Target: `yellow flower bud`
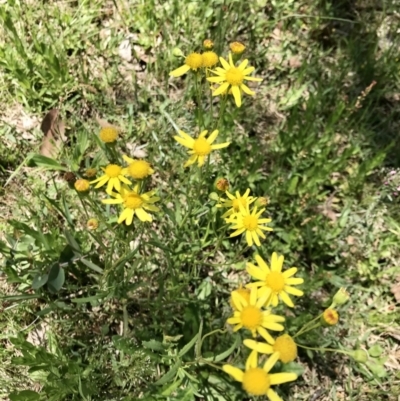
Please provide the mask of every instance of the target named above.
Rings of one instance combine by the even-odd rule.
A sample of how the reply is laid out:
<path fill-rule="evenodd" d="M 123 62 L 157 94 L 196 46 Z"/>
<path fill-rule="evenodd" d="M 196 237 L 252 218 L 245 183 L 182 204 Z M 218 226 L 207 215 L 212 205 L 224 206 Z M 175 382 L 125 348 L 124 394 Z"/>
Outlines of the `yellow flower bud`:
<path fill-rule="evenodd" d="M 323 312 L 322 319 L 321 319 L 323 324 L 326 325 L 330 326 L 335 325 L 338 323 L 339 319 L 339 315 L 337 311 L 333 309 L 329 309 L 329 308 Z"/>
<path fill-rule="evenodd" d="M 84 176 L 88 178 L 92 178 L 96 176 L 97 172 L 97 169 L 95 168 L 88 168 L 87 170 L 86 168 L 86 172 L 85 170 Z"/>
<path fill-rule="evenodd" d="M 333 302 L 331 307 L 334 307 L 339 306 L 344 304 L 350 299 L 350 295 L 346 290 L 344 287 L 340 288 L 334 296 L 333 298 Z"/>
<path fill-rule="evenodd" d="M 214 45 L 214 42 L 210 39 L 206 39 L 203 41 L 203 45 L 204 49 L 209 50 L 213 49 Z"/>
<path fill-rule="evenodd" d="M 230 49 L 231 50 L 233 54 L 237 55 L 241 55 L 244 51 L 246 48 L 242 43 L 238 42 L 234 42 L 229 45 Z"/>
<path fill-rule="evenodd" d="M 92 231 L 97 229 L 99 224 L 98 220 L 94 218 L 92 218 L 87 221 L 87 225 L 86 225 L 88 229 L 88 230 Z"/>
<path fill-rule="evenodd" d="M 255 206 L 259 207 L 257 208 L 262 208 L 266 207 L 269 203 L 269 198 L 267 197 L 258 197 L 255 202 Z"/>
<path fill-rule="evenodd" d="M 74 186 L 76 190 L 76 191 L 81 192 L 85 192 L 89 190 L 90 184 L 88 180 L 83 179 L 79 179 L 75 182 Z"/>
<path fill-rule="evenodd" d="M 229 189 L 229 181 L 225 178 L 218 178 L 215 183 L 215 187 L 220 191 L 224 192 Z"/>

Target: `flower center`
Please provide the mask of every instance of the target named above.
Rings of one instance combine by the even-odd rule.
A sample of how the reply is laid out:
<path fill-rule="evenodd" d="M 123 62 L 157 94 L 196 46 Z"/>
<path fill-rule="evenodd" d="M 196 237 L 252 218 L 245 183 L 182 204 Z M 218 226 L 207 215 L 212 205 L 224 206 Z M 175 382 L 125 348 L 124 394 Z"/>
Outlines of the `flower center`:
<path fill-rule="evenodd" d="M 284 363 L 293 362 L 297 356 L 297 346 L 293 339 L 289 335 L 285 334 L 281 336 L 277 337 L 273 346 L 274 352 L 280 352 L 280 360 Z"/>
<path fill-rule="evenodd" d="M 266 394 L 270 387 L 270 380 L 269 375 L 261 368 L 257 367 L 255 368 L 251 368 L 244 372 L 242 384 L 244 390 L 248 393 L 252 395 L 259 396 Z"/>
<path fill-rule="evenodd" d="M 258 227 L 258 219 L 256 216 L 251 215 L 243 217 L 243 226 L 249 231 L 255 231 Z"/>
<path fill-rule="evenodd" d="M 231 67 L 226 73 L 226 81 L 230 84 L 234 86 L 238 86 L 242 84 L 244 76 L 241 70 L 240 69 L 235 67 Z"/>
<path fill-rule="evenodd" d="M 260 326 L 262 322 L 262 317 L 263 319 L 262 313 L 260 309 L 254 306 L 250 305 L 249 305 L 245 307 L 244 307 L 241 312 L 241 321 L 244 327 L 250 330 L 254 330 Z"/>
<path fill-rule="evenodd" d="M 124 197 L 124 204 L 126 208 L 135 209 L 137 209 L 141 207 L 143 203 L 143 201 L 139 194 L 134 193 L 130 193 Z"/>
<path fill-rule="evenodd" d="M 193 145 L 193 150 L 196 155 L 200 156 L 204 156 L 209 155 L 212 149 L 211 146 L 207 141 L 205 138 L 201 137 L 201 138 L 196 139 Z"/>
<path fill-rule="evenodd" d="M 266 280 L 266 285 L 271 288 L 273 292 L 279 292 L 283 290 L 285 285 L 285 281 L 283 276 L 281 272 L 273 271 L 271 273 L 267 275 Z"/>
<path fill-rule="evenodd" d="M 247 205 L 247 199 L 243 197 L 241 197 L 234 199 L 232 202 L 232 206 L 235 211 L 239 211 L 240 207 L 240 203 L 243 207 L 246 207 Z"/>
<path fill-rule="evenodd" d="M 191 68 L 191 69 L 195 70 L 201 67 L 203 63 L 203 58 L 201 54 L 197 53 L 192 53 L 188 55 L 185 60 L 185 64 Z"/>
<path fill-rule="evenodd" d="M 116 128 L 112 127 L 104 127 L 106 128 L 102 128 L 99 135 L 101 140 L 106 143 L 111 143 L 115 141 L 117 139 L 118 135 L 118 131 Z"/>
<path fill-rule="evenodd" d="M 203 67 L 205 67 L 209 68 L 214 66 L 218 61 L 218 57 L 216 53 L 212 51 L 207 51 L 209 52 L 204 52 L 202 55 L 202 63 Z"/>
<path fill-rule="evenodd" d="M 120 166 L 113 164 L 111 164 L 107 166 L 105 170 L 105 174 L 110 178 L 114 178 L 119 176 L 121 173 L 122 168 Z"/>
<path fill-rule="evenodd" d="M 134 160 L 128 167 L 128 172 L 132 178 L 137 179 L 142 179 L 149 175 L 150 173 L 150 165 L 146 161 L 140 160 Z"/>

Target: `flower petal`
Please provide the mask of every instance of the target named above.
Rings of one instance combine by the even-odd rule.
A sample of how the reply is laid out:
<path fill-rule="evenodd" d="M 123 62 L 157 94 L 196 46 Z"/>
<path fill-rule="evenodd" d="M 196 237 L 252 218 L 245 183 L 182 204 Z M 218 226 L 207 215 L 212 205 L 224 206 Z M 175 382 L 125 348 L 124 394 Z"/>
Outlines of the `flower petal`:
<path fill-rule="evenodd" d="M 287 293 L 283 291 L 282 290 L 279 294 L 280 297 L 284 303 L 288 306 L 292 308 L 294 307 L 294 303 L 293 302 Z"/>
<path fill-rule="evenodd" d="M 172 71 L 169 75 L 173 77 L 178 77 L 183 75 L 189 71 L 190 69 L 190 67 L 188 65 L 184 64 L 184 65 Z"/>
<path fill-rule="evenodd" d="M 133 210 L 131 209 L 125 208 L 120 215 L 118 219 L 118 224 L 120 224 L 127 219 L 127 217 L 131 214 L 129 213 L 133 213 Z"/>
<path fill-rule="evenodd" d="M 239 65 L 237 68 L 241 70 L 244 75 L 246 75 L 248 74 L 245 74 L 246 68 L 248 64 L 248 59 L 244 59 Z M 252 68 L 252 70 L 250 72 L 254 70 L 254 67 L 249 67 L 247 70 L 250 68 Z"/>
<path fill-rule="evenodd" d="M 174 136 L 174 138 L 177 142 L 186 147 L 190 149 L 194 148 L 193 147 L 194 142 L 193 138 L 189 138 L 192 140 L 185 139 L 187 138 L 182 138 L 179 136 Z"/>
<path fill-rule="evenodd" d="M 249 355 L 246 361 L 245 367 L 247 372 L 249 369 L 253 369 L 257 367 L 258 365 L 258 355 L 257 351 L 253 350 Z"/>
<path fill-rule="evenodd" d="M 259 268 L 254 265 L 251 263 L 247 263 L 246 270 L 249 274 L 251 276 L 255 279 L 265 281 L 266 277 L 267 274 Z"/>
<path fill-rule="evenodd" d="M 261 245 L 258 235 L 257 235 L 256 231 L 251 231 L 252 237 L 256 246 L 261 246 Z"/>
<path fill-rule="evenodd" d="M 247 85 L 243 84 L 241 84 L 240 87 L 241 90 L 248 95 L 253 96 L 255 95 L 255 92 L 251 90 L 250 89 Z"/>
<path fill-rule="evenodd" d="M 212 150 L 216 150 L 228 147 L 230 144 L 230 142 L 227 142 L 223 143 L 211 145 Z"/>
<path fill-rule="evenodd" d="M 302 278 L 289 278 L 285 280 L 285 283 L 289 285 L 299 285 L 304 283 L 304 279 Z"/>
<path fill-rule="evenodd" d="M 242 71 L 243 75 L 248 75 L 255 70 L 255 67 L 251 66 L 247 68 L 246 69 L 247 65 L 247 63 L 245 67 L 244 67 Z M 239 67 L 240 69 L 240 66 Z"/>
<path fill-rule="evenodd" d="M 243 380 L 244 372 L 238 368 L 231 365 L 223 365 L 222 370 L 232 376 L 236 381 L 242 382 Z"/>
<path fill-rule="evenodd" d="M 275 352 L 268 358 L 263 367 L 263 370 L 267 373 L 271 370 L 279 359 L 280 355 L 279 352 Z"/>
<path fill-rule="evenodd" d="M 275 391 L 270 388 L 269 387 L 266 394 L 269 400 L 270 401 L 283 401 L 281 397 L 279 396 L 278 395 Z"/>
<path fill-rule="evenodd" d="M 293 267 L 289 269 L 284 272 L 283 271 L 283 276 L 284 278 L 288 278 L 291 277 L 297 273 L 298 269 L 295 267 Z"/>
<path fill-rule="evenodd" d="M 236 106 L 239 107 L 241 107 L 241 95 L 239 87 L 235 85 L 236 86 L 232 86 L 232 93 L 234 97 Z"/>
<path fill-rule="evenodd" d="M 208 81 L 214 83 L 216 83 L 225 82 L 226 80 L 225 76 L 214 76 L 216 77 L 211 77 L 207 78 Z"/>
<path fill-rule="evenodd" d="M 270 335 L 266 329 L 262 327 L 258 327 L 257 330 L 258 333 L 263 337 L 266 342 L 272 345 L 276 342 L 275 341 L 271 335 Z"/>
<path fill-rule="evenodd" d="M 228 70 L 232 67 L 229 64 L 223 57 L 219 57 L 220 62 L 223 67 L 226 70 Z"/>
<path fill-rule="evenodd" d="M 122 158 L 125 159 L 123 160 L 129 164 L 133 163 L 135 160 L 131 158 L 126 155 L 123 155 Z"/>
<path fill-rule="evenodd" d="M 146 212 L 143 208 L 134 209 L 137 216 L 141 221 L 146 222 L 146 221 L 151 222 L 152 220 L 152 219 L 151 215 Z"/>
<path fill-rule="evenodd" d="M 276 252 L 273 252 L 271 259 L 271 271 L 281 272 L 283 264 L 284 258 L 283 254 L 279 256 Z"/>
<path fill-rule="evenodd" d="M 219 86 L 213 93 L 212 95 L 215 96 L 217 96 L 227 91 L 227 90 L 230 85 L 228 82 L 225 82 Z"/>
<path fill-rule="evenodd" d="M 219 133 L 219 131 L 218 130 L 214 130 L 207 139 L 206 139 L 209 144 L 212 144 L 215 140 L 217 137 Z"/>
<path fill-rule="evenodd" d="M 303 296 L 304 294 L 304 292 L 296 288 L 292 287 L 286 285 L 284 288 L 284 292 L 285 291 L 289 294 L 297 296 Z"/>
<path fill-rule="evenodd" d="M 269 375 L 271 385 L 276 385 L 285 383 L 296 380 L 297 379 L 297 375 L 294 373 L 275 373 Z"/>
<path fill-rule="evenodd" d="M 267 274 L 269 274 L 271 272 L 268 265 L 267 264 L 261 256 L 257 254 L 255 257 L 255 259 L 257 263 L 261 270 Z"/>
<path fill-rule="evenodd" d="M 254 77 L 245 76 L 244 79 L 245 80 L 260 82 L 263 80 L 262 78 Z"/>
<path fill-rule="evenodd" d="M 184 167 L 187 167 L 195 163 L 198 157 L 196 154 L 193 154 L 187 161 L 184 165 Z"/>
<path fill-rule="evenodd" d="M 267 344 L 262 342 L 258 342 L 254 340 L 250 339 L 244 339 L 243 344 L 247 347 L 260 353 L 267 354 L 271 354 L 274 352 L 273 347 L 269 344 Z"/>
<path fill-rule="evenodd" d="M 245 231 L 245 228 L 241 228 L 239 229 L 234 232 L 230 234 L 230 238 L 235 237 L 233 236 L 237 236 L 241 234 Z"/>
<path fill-rule="evenodd" d="M 248 246 L 252 246 L 253 244 L 253 238 L 250 231 L 246 231 L 246 241 L 248 245 Z M 244 229 L 245 231 L 245 228 Z"/>

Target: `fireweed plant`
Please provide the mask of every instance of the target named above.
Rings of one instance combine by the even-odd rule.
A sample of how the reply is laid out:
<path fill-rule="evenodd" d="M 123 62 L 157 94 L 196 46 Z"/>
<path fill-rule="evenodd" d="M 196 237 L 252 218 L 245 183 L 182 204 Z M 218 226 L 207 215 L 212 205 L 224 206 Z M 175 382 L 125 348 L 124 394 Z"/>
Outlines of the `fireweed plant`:
<path fill-rule="evenodd" d="M 349 296 L 343 288 L 335 295 L 329 307 L 294 331 L 287 324 L 287 316 L 294 315 L 296 299 L 304 295 L 301 286 L 304 280 L 298 276 L 298 268 L 284 266 L 284 256 L 268 249 L 268 235 L 273 229 L 274 216 L 270 216 L 268 209 L 269 199 L 256 194 L 249 190 L 231 189 L 227 178 L 221 177 L 215 181 L 215 192 L 208 191 L 210 181 L 217 172 L 216 161 L 228 153 L 235 140 L 234 127 L 226 128 L 222 123 L 226 108 L 241 108 L 256 95 L 257 85 L 263 79 L 252 75 L 255 69 L 244 56 L 246 47 L 238 42 L 231 43 L 228 55 L 218 55 L 213 50 L 213 43 L 209 39 L 204 41 L 204 52 L 189 52 L 180 66 L 170 72 L 171 79 L 183 79 L 194 88 L 197 103 L 190 127 L 179 127 L 165 111 L 165 116 L 175 131 L 171 136 L 174 140 L 175 160 L 191 179 L 181 184 L 194 191 L 200 205 L 210 201 L 213 207 L 200 212 L 208 218 L 206 234 L 199 241 L 198 249 L 203 253 L 204 244 L 214 244 L 216 252 L 221 250 L 221 244 L 229 238 L 238 243 L 235 259 L 242 260 L 243 252 L 251 249 L 256 253 L 246 261 L 247 280 L 230 293 L 229 306 L 231 310 L 226 331 L 219 328 L 202 336 L 202 330 L 176 355 L 168 355 L 169 360 L 177 356 L 182 357 L 194 346 L 195 360 L 177 362 L 156 384 L 165 386 L 172 382 L 162 393 L 168 395 L 180 386 L 184 378 L 195 384 L 196 380 L 188 371 L 191 366 L 207 366 L 224 372 L 241 385 L 244 392 L 252 396 L 263 396 L 272 401 L 281 401 L 277 387 L 281 384 L 295 381 L 302 372 L 296 363 L 298 348 L 302 347 L 308 350 L 335 351 L 352 355 L 357 361 L 365 362 L 365 355 L 360 349 L 356 352 L 323 348 L 313 348 L 302 344 L 300 337 L 309 331 L 336 325 L 339 319 L 337 308 L 348 300 Z M 66 235 L 73 256 L 71 261 L 104 275 L 103 295 L 112 289 L 114 298 L 119 298 L 118 287 L 132 278 L 125 272 L 125 264 L 134 254 L 142 238 L 151 237 L 152 226 L 165 217 L 166 202 L 152 177 L 159 172 L 152 162 L 128 153 L 121 134 L 116 127 L 104 126 L 95 138 L 101 149 L 97 161 L 77 177 L 68 171 L 64 177 L 79 200 L 87 218 L 83 225 L 90 235 L 106 253 L 110 267 L 104 270 L 91 261 L 71 235 Z M 69 263 L 53 264 L 49 273 L 44 272 L 44 263 L 38 270 L 31 287 L 37 291 L 46 285 L 51 294 L 60 291 L 65 281 L 64 267 Z M 202 357 L 202 346 L 205 339 L 222 332 L 228 332 L 236 339 L 231 348 L 216 356 Z M 198 223 L 195 206 L 189 202 L 178 225 L 178 229 L 193 222 Z M 113 254 L 115 245 L 127 242 L 125 255 L 116 259 Z M 243 357 L 223 363 L 241 345 Z M 99 234 L 103 230 L 113 233 L 105 245 Z M 39 240 L 48 244 L 48 255 L 52 253 L 48 237 L 38 235 Z M 124 334 L 128 326 L 128 313 L 124 305 Z M 261 248 L 264 254 L 272 255 L 269 259 L 261 257 Z M 66 212 L 66 218 L 70 223 L 71 217 Z M 177 49 L 174 54 L 183 54 Z"/>

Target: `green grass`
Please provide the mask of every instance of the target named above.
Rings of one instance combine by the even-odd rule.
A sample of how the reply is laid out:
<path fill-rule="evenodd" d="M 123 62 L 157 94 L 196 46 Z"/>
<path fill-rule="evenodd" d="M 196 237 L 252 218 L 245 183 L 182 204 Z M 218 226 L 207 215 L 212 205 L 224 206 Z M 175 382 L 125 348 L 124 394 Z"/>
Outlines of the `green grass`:
<path fill-rule="evenodd" d="M 352 297 L 340 310 L 340 324 L 308 333 L 297 340 L 305 347 L 350 350 L 361 348 L 369 351 L 369 361 L 362 365 L 343 353 L 319 352 L 300 347 L 297 363 L 282 368 L 302 372 L 298 380 L 277 390 L 284 400 L 396 400 L 399 393 L 399 351 L 400 315 L 391 288 L 400 275 L 397 185 L 385 186 L 387 171 L 398 168 L 399 72 L 400 41 L 396 35 L 397 2 L 347 1 L 272 1 L 236 2 L 209 0 L 202 2 L 151 1 L 9 2 L 0 6 L 0 195 L 0 270 L 1 302 L 0 400 L 197 400 L 242 400 L 247 395 L 219 368 L 223 363 L 242 364 L 247 351 L 240 344 L 244 332 L 234 336 L 225 323 L 230 314 L 229 292 L 250 280 L 244 268 L 256 250 L 268 261 L 273 250 L 285 256 L 285 267 L 296 266 L 305 281 L 294 311 L 279 307 L 275 313 L 286 315 L 286 328 L 292 336 L 308 320 L 327 308 L 335 292 L 344 285 Z M 182 169 L 187 153 L 174 141 L 175 126 L 193 135 L 198 131 L 199 113 L 195 88 L 190 77 L 171 79 L 168 73 L 183 63 L 173 54 L 176 47 L 185 54 L 200 50 L 205 37 L 214 39 L 218 53 L 226 56 L 229 43 L 237 39 L 246 44 L 246 57 L 263 79 L 254 97 L 246 96 L 240 110 L 230 100 L 219 120 L 219 103 L 213 100 L 214 116 L 206 109 L 203 125 L 211 131 L 219 124 L 219 142 L 232 141 L 230 148 L 219 151 L 211 164 L 200 174 L 196 168 Z M 63 179 L 65 170 L 81 176 L 88 167 L 104 166 L 113 156 L 98 139 L 99 126 L 95 117 L 105 119 L 123 130 L 118 146 L 129 155 L 140 146 L 156 172 L 147 183 L 161 198 L 153 223 L 126 228 L 115 225 L 115 213 L 97 202 L 94 209 Z M 217 177 L 228 177 L 232 190 L 251 190 L 254 195 L 269 197 L 267 211 L 274 229 L 258 249 L 246 247 L 243 238 L 228 239 L 211 194 Z M 67 140 L 51 169 L 38 168 L 41 138 L 40 121 L 50 109 L 58 107 L 66 127 Z M 59 275 L 58 262 L 66 269 L 62 288 L 36 287 L 40 277 L 51 269 Z M 88 232 L 85 221 L 96 213 L 101 223 L 98 231 Z M 122 58 L 120 44 L 128 39 L 131 56 Z M 201 359 L 221 355 L 213 365 Z M 209 95 L 202 103 L 210 107 Z"/>

